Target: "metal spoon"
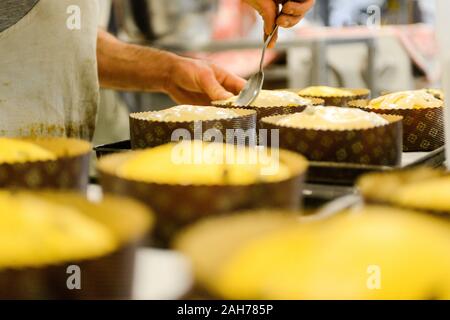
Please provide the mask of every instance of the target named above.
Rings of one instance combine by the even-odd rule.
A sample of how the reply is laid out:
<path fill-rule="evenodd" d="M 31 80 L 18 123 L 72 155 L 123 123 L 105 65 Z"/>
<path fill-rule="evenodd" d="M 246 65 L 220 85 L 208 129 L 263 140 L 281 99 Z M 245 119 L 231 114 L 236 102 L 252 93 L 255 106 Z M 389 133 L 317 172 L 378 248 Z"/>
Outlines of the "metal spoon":
<path fill-rule="evenodd" d="M 263 49 L 259 68 L 258 72 L 251 76 L 243 90 L 240 93 L 235 103 L 238 106 L 249 106 L 258 96 L 262 88 L 264 80 L 264 76 L 263 65 L 266 51 L 270 42 L 277 31 L 279 26 L 277 24 L 276 26 L 265 42 Z"/>
<path fill-rule="evenodd" d="M 238 106 L 249 106 L 258 96 L 262 88 L 264 80 L 264 75 L 263 66 L 265 55 L 267 49 L 269 44 L 276 33 L 279 27 L 277 24 L 274 29 L 265 42 L 264 45 L 261 58 L 259 70 L 257 73 L 251 76 L 243 90 L 240 93 L 235 103 Z M 282 0 L 277 1 L 282 5 L 289 1 L 289 0 Z M 291 1 L 298 2 L 302 2 L 305 0 L 290 0 Z"/>
<path fill-rule="evenodd" d="M 304 222 L 311 221 L 324 220 L 333 216 L 348 209 L 361 207 L 364 203 L 364 202 L 361 196 L 357 194 L 350 194 L 345 196 L 344 196 L 334 200 L 321 207 L 314 215 L 300 217 L 300 221 Z"/>

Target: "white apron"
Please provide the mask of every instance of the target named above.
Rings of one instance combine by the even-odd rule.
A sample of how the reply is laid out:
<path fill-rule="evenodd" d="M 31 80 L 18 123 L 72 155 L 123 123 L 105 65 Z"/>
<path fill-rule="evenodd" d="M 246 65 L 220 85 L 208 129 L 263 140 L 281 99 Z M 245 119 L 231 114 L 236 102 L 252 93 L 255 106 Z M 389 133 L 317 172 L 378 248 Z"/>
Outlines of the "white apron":
<path fill-rule="evenodd" d="M 40 0 L 32 10 L 16 24 L 0 33 L 0 136 L 63 136 L 76 137 L 88 140 L 92 139 L 95 125 L 99 92 L 96 53 L 98 7 L 97 0 Z M 74 10 L 80 9 L 80 30 L 72 21 Z"/>

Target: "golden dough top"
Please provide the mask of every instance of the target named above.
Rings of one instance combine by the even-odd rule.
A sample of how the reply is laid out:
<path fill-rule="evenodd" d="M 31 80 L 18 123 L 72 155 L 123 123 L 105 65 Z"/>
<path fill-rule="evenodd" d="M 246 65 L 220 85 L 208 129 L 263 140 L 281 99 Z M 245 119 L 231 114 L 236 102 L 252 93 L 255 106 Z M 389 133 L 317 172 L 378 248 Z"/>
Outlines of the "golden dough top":
<path fill-rule="evenodd" d="M 311 100 L 300 97 L 299 95 L 293 92 L 288 91 L 268 90 L 261 90 L 259 95 L 254 102 L 249 105 L 252 107 L 275 107 L 279 106 L 281 107 L 298 106 L 302 106 L 311 105 Z M 233 105 L 236 101 L 238 97 L 236 96 L 227 100 L 215 102 L 220 105 Z"/>
<path fill-rule="evenodd" d="M 219 143 L 209 143 L 196 140 L 192 141 L 184 141 L 177 144 L 171 143 L 137 153 L 118 168 L 117 175 L 123 178 L 147 182 L 164 184 L 195 185 L 201 184 L 210 185 L 246 185 L 261 182 L 270 182 L 279 181 L 289 178 L 291 173 L 289 168 L 266 150 L 262 150 L 254 148 L 237 146 Z"/>
<path fill-rule="evenodd" d="M 312 86 L 307 88 L 303 89 L 298 93 L 299 95 L 316 96 L 352 96 L 353 92 L 349 90 L 337 88 L 335 88 L 327 86 Z"/>
<path fill-rule="evenodd" d="M 118 244 L 111 232 L 102 224 L 90 218 L 75 206 L 65 205 L 28 193 L 14 193 L 6 191 L 0 191 L 0 268 L 14 268 L 39 266 L 87 259 L 104 255 L 115 250 Z"/>
<path fill-rule="evenodd" d="M 303 112 L 285 116 L 276 123 L 280 125 L 299 128 L 321 130 L 340 130 L 363 129 L 373 128 L 373 127 L 385 125 L 389 123 L 386 119 L 374 113 L 362 111 L 358 109 L 334 107 L 330 106 L 325 107 L 321 106 L 311 106 L 306 109 Z"/>
<path fill-rule="evenodd" d="M 406 91 L 398 92 L 379 97 L 379 98 L 372 100 L 369 105 L 370 108 L 385 109 L 410 109 L 433 108 L 443 107 L 443 102 L 431 94 L 424 90 L 417 90 L 415 91 Z"/>
<path fill-rule="evenodd" d="M 12 139 L 8 138 L 0 137 L 0 163 L 19 163 L 31 161 L 43 161 L 54 160 L 56 159 L 56 155 L 42 147 L 32 143 L 32 142 L 23 141 L 18 139 Z"/>
<path fill-rule="evenodd" d="M 144 120 L 165 121 L 171 122 L 192 121 L 200 121 L 215 120 L 233 118 L 239 116 L 235 111 L 226 109 L 209 106 L 200 106 L 184 105 L 180 105 L 171 108 L 155 112 L 145 113 L 137 117 Z"/>

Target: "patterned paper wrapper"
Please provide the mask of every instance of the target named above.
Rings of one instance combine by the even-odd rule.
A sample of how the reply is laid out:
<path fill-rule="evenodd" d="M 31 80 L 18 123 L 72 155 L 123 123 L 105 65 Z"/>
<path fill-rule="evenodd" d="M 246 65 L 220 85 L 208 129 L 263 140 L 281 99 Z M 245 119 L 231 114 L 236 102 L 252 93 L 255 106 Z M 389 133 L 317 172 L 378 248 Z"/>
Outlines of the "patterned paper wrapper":
<path fill-rule="evenodd" d="M 368 108 L 369 100 L 357 100 L 349 103 L 350 108 L 351 107 L 359 108 L 363 110 L 386 115 L 397 115 L 403 117 L 403 152 L 421 152 L 432 151 L 444 145 L 445 143 L 443 107 L 437 108 L 405 109 L 386 109 Z"/>
<path fill-rule="evenodd" d="M 261 119 L 265 117 L 276 115 L 282 115 L 291 114 L 304 111 L 309 105 L 289 106 L 281 106 L 259 107 L 252 107 L 250 106 L 246 107 L 238 106 L 230 104 L 223 104 L 219 102 L 212 102 L 216 107 L 227 108 L 236 108 L 243 109 L 252 110 L 256 111 L 257 115 L 257 122 L 256 126 L 259 130 L 259 124 Z M 310 106 L 311 105 L 315 106 L 324 104 L 324 100 L 316 98 L 310 98 L 311 102 Z"/>
<path fill-rule="evenodd" d="M 157 219 L 155 234 L 155 242 L 161 246 L 168 246 L 173 235 L 181 228 L 204 217 L 239 210 L 262 208 L 299 209 L 302 203 L 302 191 L 305 172 L 304 164 L 306 160 L 301 156 L 285 150 L 280 150 L 280 160 L 290 168 L 293 177 L 283 181 L 270 183 L 257 183 L 249 185 L 174 185 L 142 182 L 125 179 L 117 176 L 116 171 L 123 163 L 132 157 L 134 153 L 124 153 L 104 157 L 99 163 L 98 167 L 101 185 L 106 192 L 128 196 L 136 199 L 148 205 L 156 213 Z"/>
<path fill-rule="evenodd" d="M 316 95 L 318 96 L 310 95 L 306 95 L 298 94 L 302 97 L 307 98 L 311 98 L 322 99 L 324 102 L 324 106 L 328 106 L 347 107 L 350 101 L 362 99 L 369 99 L 371 94 L 370 89 L 343 89 L 353 92 L 353 95 L 342 96 L 322 95 Z"/>
<path fill-rule="evenodd" d="M 29 189 L 34 190 L 45 189 L 74 190 L 82 192 L 86 191 L 88 183 L 90 153 L 92 148 L 91 144 L 82 140 L 61 138 L 41 138 L 39 139 L 20 139 L 23 141 L 28 141 L 33 143 L 53 152 L 57 155 L 57 159 L 48 161 L 34 161 L 18 163 L 6 163 L 0 164 L 0 188 L 17 189 Z"/>
<path fill-rule="evenodd" d="M 144 237 L 153 230 L 153 212 L 143 205 L 139 203 L 118 197 L 106 196 L 104 202 L 101 206 L 90 206 L 83 196 L 76 193 L 45 191 L 43 194 L 35 193 L 46 198 L 53 199 L 55 203 L 79 209 L 85 215 L 92 218 L 112 231 L 119 243 L 115 250 L 95 257 L 64 262 L 58 262 L 39 265 L 25 265 L 21 267 L 0 267 L 0 299 L 42 300 L 65 299 L 73 300 L 110 299 L 131 299 L 132 295 L 134 271 L 135 254 Z M 126 219 L 130 214 L 131 209 L 134 215 L 149 216 L 148 225 L 144 225 L 144 219 L 135 226 L 131 223 L 124 227 L 118 227 L 117 223 L 122 223 L 122 219 Z M 77 284 L 76 276 L 80 281 L 81 288 L 74 288 L 71 286 Z M 111 220 L 104 220 L 111 216 Z"/>
<path fill-rule="evenodd" d="M 78 261 L 39 268 L 5 269 L 0 269 L 0 299 L 25 300 L 52 300 L 57 299 L 80 300 L 131 299 L 133 279 L 135 255 L 137 244 L 128 244 L 121 249 L 113 253 L 103 257 L 81 261 Z M 71 274 L 67 273 L 71 266 L 76 266 L 80 268 L 81 276 L 81 290 L 76 289 L 70 290 L 68 286 L 68 280 Z"/>
<path fill-rule="evenodd" d="M 389 124 L 368 129 L 352 130 L 315 130 L 298 128 L 278 125 L 277 122 L 284 116 L 276 116 L 264 118 L 261 122 L 264 129 L 273 130 L 279 129 L 279 147 L 293 151 L 302 154 L 311 161 L 364 164 L 371 165 L 380 165 L 395 166 L 401 164 L 402 148 L 402 128 L 401 117 L 385 115 L 383 117 L 390 122 Z M 274 147 L 274 143 L 269 138 L 268 145 Z"/>
<path fill-rule="evenodd" d="M 172 121 L 161 121 L 142 119 L 147 115 L 154 113 L 152 112 L 136 113 L 130 115 L 131 145 L 133 149 L 141 149 L 154 147 L 171 142 L 173 132 L 178 129 L 183 130 L 193 139 L 200 139 L 208 141 L 208 130 L 213 129 L 217 129 L 223 138 L 222 142 L 227 142 L 227 130 L 241 129 L 245 131 L 256 129 L 256 112 L 249 110 L 233 109 L 240 116 L 226 119 L 215 119 L 204 121 L 182 121 L 178 122 Z"/>

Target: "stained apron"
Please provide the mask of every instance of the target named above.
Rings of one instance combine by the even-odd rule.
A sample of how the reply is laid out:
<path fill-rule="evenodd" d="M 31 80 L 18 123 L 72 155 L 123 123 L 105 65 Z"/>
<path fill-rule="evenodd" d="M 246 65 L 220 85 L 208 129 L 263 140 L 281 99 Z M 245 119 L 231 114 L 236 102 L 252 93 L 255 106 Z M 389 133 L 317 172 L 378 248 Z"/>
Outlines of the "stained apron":
<path fill-rule="evenodd" d="M 99 85 L 96 56 L 98 5 L 96 0 L 40 0 L 32 10 L 16 24 L 0 33 L 0 136 L 63 136 L 74 137 L 90 140 L 93 136 L 99 99 Z"/>

